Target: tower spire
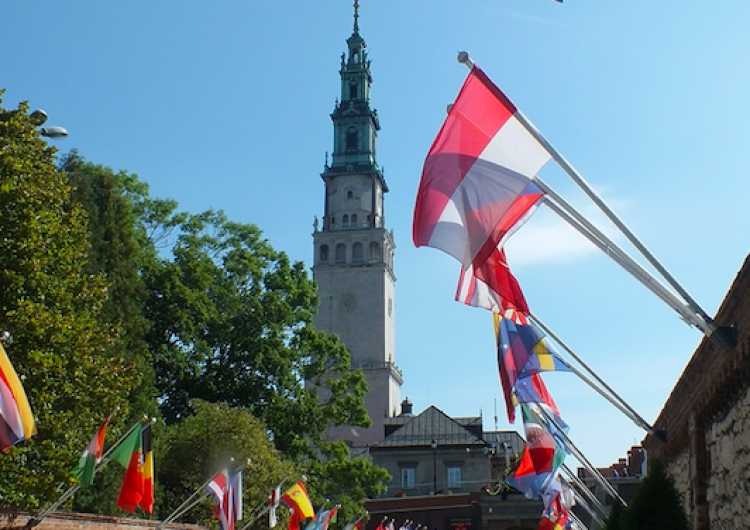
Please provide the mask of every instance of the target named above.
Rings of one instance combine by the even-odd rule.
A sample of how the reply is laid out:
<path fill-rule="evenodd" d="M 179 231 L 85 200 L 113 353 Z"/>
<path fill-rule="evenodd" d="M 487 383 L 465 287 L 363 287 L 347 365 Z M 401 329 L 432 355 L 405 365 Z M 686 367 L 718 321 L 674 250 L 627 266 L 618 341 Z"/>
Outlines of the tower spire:
<path fill-rule="evenodd" d="M 359 28 L 358 23 L 359 13 L 358 15 L 359 4 L 358 0 L 355 0 L 353 5 L 354 9 L 354 21 L 353 32 L 358 35 Z"/>

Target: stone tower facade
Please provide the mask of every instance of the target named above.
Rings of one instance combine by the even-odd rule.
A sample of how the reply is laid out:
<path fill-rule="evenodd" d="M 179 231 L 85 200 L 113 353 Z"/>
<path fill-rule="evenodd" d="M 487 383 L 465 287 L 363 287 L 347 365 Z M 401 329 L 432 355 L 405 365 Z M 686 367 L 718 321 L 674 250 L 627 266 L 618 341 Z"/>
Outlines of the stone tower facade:
<path fill-rule="evenodd" d="M 380 127 L 377 111 L 370 106 L 371 72 L 364 39 L 359 35 L 358 18 L 358 4 L 355 0 L 353 33 L 347 40 L 347 52 L 342 54 L 340 68 L 341 92 L 331 116 L 334 130 L 333 154 L 329 163 L 328 155 L 322 176 L 325 188 L 322 224 L 316 219 L 313 232 L 314 248 L 313 277 L 319 287 L 320 307 L 314 322 L 317 329 L 337 334 L 351 353 L 352 368 L 363 370 L 370 387 L 365 403 L 373 425 L 368 429 L 345 427 L 331 429 L 327 434 L 330 439 L 345 440 L 356 446 L 370 445 L 384 438 L 383 420 L 397 414 L 402 376 L 395 363 L 395 278 L 393 266 L 395 245 L 392 231 L 385 229 L 384 196 L 388 189 L 383 173 L 376 160 L 377 135 Z"/>

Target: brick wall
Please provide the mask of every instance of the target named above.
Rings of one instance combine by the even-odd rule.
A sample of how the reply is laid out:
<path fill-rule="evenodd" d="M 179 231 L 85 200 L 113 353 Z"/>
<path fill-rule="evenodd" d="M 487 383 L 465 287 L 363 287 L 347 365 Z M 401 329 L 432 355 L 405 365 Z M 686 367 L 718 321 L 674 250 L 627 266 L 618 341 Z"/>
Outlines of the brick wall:
<path fill-rule="evenodd" d="M 76 513 L 57 512 L 44 519 L 34 528 L 38 530 L 154 530 L 159 526 L 160 521 Z M 0 530 L 17 529 L 25 528 L 32 516 L 27 513 L 4 510 L 0 512 Z M 187 524 L 172 523 L 166 527 L 171 530 L 206 530 L 202 526 Z"/>
<path fill-rule="evenodd" d="M 667 434 L 667 442 L 662 442 L 651 434 L 644 439 L 643 444 L 649 456 L 655 456 L 662 460 L 684 498 L 684 505 L 695 530 L 738 528 L 735 523 L 739 514 L 746 515 L 750 505 L 750 494 L 746 485 L 750 472 L 750 421 L 744 420 L 750 413 L 750 255 L 738 273 L 714 319 L 719 326 L 734 326 L 737 336 L 737 344 L 727 352 L 708 339 L 704 339 L 694 353 L 671 393 L 654 425 L 655 429 L 664 429 Z"/>

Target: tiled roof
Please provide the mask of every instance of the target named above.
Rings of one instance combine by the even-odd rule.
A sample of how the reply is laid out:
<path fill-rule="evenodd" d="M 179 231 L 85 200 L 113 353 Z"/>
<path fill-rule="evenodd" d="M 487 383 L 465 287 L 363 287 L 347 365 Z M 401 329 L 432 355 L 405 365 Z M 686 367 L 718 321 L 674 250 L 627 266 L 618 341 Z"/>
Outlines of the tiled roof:
<path fill-rule="evenodd" d="M 446 415 L 446 414 L 432 405 L 417 416 L 408 417 L 406 422 L 383 440 L 375 445 L 375 447 L 397 447 L 420 446 L 430 446 L 433 439 L 439 446 L 452 445 L 487 445 L 483 441 L 465 428 L 462 424 Z M 473 426 L 476 419 L 481 422 L 481 418 L 461 418 L 460 421 Z"/>

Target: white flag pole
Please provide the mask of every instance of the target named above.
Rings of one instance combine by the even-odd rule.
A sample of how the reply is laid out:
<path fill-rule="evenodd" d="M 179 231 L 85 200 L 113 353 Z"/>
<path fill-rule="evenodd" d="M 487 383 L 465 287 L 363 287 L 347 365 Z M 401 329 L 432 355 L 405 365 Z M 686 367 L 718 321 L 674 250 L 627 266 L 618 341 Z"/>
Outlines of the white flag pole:
<path fill-rule="evenodd" d="M 555 419 L 542 407 L 535 403 L 528 403 L 534 412 L 543 417 L 548 423 L 553 425 L 560 436 L 565 447 L 579 460 L 610 495 L 621 502 L 623 506 L 627 506 L 627 504 L 617 491 L 601 474 L 588 460 L 585 456 L 575 445 Z"/>
<path fill-rule="evenodd" d="M 52 504 L 47 507 L 31 518 L 30 518 L 25 527 L 30 528 L 36 526 L 46 517 L 55 511 L 65 502 L 75 494 L 81 486 L 79 482 L 69 488 Z M 108 457 L 110 453 L 133 432 L 137 426 L 147 419 L 145 415 L 142 420 L 136 423 L 132 426 L 104 453 L 100 462 L 94 466 L 96 471 L 104 467 L 108 461 Z"/>
<path fill-rule="evenodd" d="M 547 198 L 543 201 L 549 208 L 606 254 L 679 314 L 681 318 L 689 324 L 697 327 L 709 337 L 713 331 L 710 325 L 663 285 L 658 279 L 654 277 L 637 262 L 581 215 L 541 179 L 535 177 L 534 182 L 554 200 Z"/>
<path fill-rule="evenodd" d="M 736 338 L 726 329 L 719 328 L 690 295 L 623 222 L 616 215 L 596 192 L 572 166 L 526 117 L 518 108 L 514 115 L 523 126 L 545 149 L 560 166 L 603 212 L 610 220 L 628 239 L 666 280 L 705 323 L 708 329 L 701 328 L 705 335 L 712 338 L 718 345 L 725 349 L 729 349 L 736 344 Z M 469 56 L 468 52 L 459 52 L 458 61 L 464 64 L 471 70 L 475 64 Z"/>
<path fill-rule="evenodd" d="M 590 502 L 598 509 L 601 514 L 606 516 L 608 513 L 604 506 L 584 483 L 563 463 L 561 467 L 571 484 L 577 486 L 581 493 L 583 493 Z"/>
<path fill-rule="evenodd" d="M 537 317 L 532 313 L 530 313 L 531 320 L 556 342 L 588 372 L 607 392 L 604 391 L 573 366 L 567 365 L 571 370 L 575 374 L 632 420 L 637 425 L 647 431 L 661 438 L 662 436 L 657 433 L 649 423 L 645 420 L 623 399 L 597 374 L 563 341 L 548 327 Z"/>

